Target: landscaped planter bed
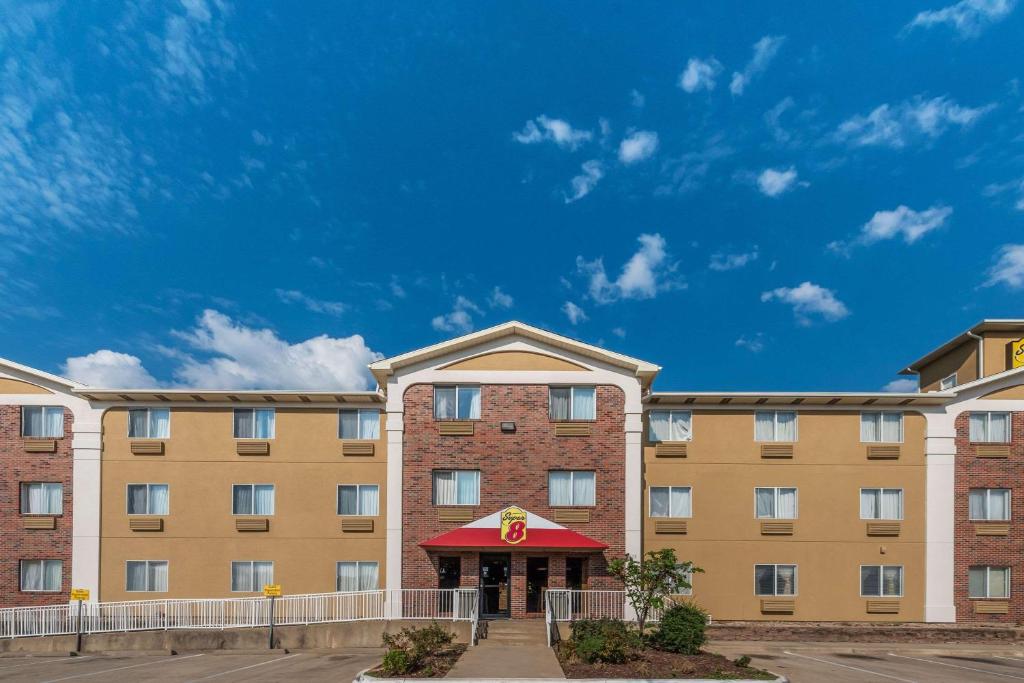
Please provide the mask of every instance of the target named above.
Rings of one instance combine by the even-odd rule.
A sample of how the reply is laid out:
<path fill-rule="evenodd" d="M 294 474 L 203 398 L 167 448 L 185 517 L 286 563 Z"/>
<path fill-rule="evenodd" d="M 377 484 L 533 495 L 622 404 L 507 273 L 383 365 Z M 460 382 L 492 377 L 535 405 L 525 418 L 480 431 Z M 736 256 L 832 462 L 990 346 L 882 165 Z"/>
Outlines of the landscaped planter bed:
<path fill-rule="evenodd" d="M 403 674 L 403 678 L 444 678 L 465 651 L 467 646 L 463 644 L 455 644 L 430 655 L 423 666 L 416 670 Z M 380 666 L 364 674 L 375 679 L 386 679 L 388 678 L 381 670 Z"/>
<path fill-rule="evenodd" d="M 567 649 L 563 647 L 558 650 L 559 661 L 567 679 L 702 679 L 729 680 L 739 679 L 756 680 L 777 680 L 775 675 L 747 666 L 740 666 L 720 655 L 705 653 L 694 655 L 684 655 L 649 649 L 642 650 L 635 658 L 621 664 L 597 663 L 590 664 L 576 660 Z"/>

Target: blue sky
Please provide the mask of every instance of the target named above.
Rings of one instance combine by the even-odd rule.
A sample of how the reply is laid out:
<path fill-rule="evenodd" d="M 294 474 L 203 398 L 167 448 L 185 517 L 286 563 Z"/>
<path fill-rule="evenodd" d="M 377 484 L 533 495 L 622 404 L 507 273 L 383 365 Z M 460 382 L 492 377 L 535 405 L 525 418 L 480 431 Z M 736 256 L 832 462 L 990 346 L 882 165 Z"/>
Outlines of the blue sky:
<path fill-rule="evenodd" d="M 1024 282 L 1024 9 L 1007 0 L 876 3 L 319 3 L 189 1 L 139 4 L 2 2 L 0 28 L 0 356 L 96 384 L 367 388 L 366 362 L 514 318 L 663 365 L 657 388 L 667 390 L 877 390 L 889 384 L 899 368 L 982 317 L 1020 317 Z"/>

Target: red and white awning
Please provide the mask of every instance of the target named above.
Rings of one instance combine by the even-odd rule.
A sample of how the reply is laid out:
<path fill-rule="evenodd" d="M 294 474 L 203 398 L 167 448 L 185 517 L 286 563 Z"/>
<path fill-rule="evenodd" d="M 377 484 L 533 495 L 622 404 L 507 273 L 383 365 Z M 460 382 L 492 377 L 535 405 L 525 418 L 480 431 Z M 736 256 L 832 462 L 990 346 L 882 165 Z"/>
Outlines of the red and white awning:
<path fill-rule="evenodd" d="M 422 542 L 418 545 L 428 550 L 466 550 L 470 549 L 487 550 L 551 550 L 597 552 L 607 549 L 607 545 L 520 508 L 512 506 L 496 512 Z M 508 533 L 508 518 L 525 523 L 512 534 Z M 506 522 L 503 529 L 503 518 Z"/>

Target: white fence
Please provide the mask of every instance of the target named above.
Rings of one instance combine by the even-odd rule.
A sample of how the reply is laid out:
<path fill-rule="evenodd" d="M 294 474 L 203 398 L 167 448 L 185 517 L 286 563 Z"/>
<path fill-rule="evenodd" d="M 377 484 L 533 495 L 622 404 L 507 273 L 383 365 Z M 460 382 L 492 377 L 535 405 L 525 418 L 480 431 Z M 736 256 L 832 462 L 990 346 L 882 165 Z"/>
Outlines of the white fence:
<path fill-rule="evenodd" d="M 475 632 L 478 602 L 476 589 L 401 589 L 284 596 L 273 600 L 274 625 L 290 625 L 368 620 L 409 619 L 471 621 Z M 176 599 L 82 604 L 82 633 L 92 633 L 178 629 L 219 629 L 269 626 L 271 600 L 261 597 L 224 599 Z M 0 609 L 0 638 L 75 634 L 78 629 L 78 604 L 54 606 Z"/>
<path fill-rule="evenodd" d="M 545 592 L 546 610 L 551 621 L 571 621 L 589 619 L 602 619 L 635 620 L 635 615 L 628 604 L 625 591 L 619 590 L 587 590 L 549 589 Z M 657 623 L 661 616 L 661 610 L 652 609 L 648 617 L 648 623 Z"/>

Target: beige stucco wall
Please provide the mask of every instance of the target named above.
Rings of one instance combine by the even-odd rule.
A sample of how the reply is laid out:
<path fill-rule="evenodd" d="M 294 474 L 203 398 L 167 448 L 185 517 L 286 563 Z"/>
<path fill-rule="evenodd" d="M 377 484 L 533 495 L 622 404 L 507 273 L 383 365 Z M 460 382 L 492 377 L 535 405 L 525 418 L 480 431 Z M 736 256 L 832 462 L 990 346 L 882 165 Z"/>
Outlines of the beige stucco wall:
<path fill-rule="evenodd" d="M 231 560 L 273 560 L 275 580 L 287 594 L 333 591 L 335 586 L 335 562 L 350 560 L 378 561 L 380 578 L 385 572 L 386 440 L 376 440 L 374 456 L 341 456 L 337 408 L 277 408 L 275 436 L 268 456 L 238 456 L 232 432 L 232 408 L 172 407 L 170 434 L 163 456 L 132 455 L 127 434 L 127 408 L 113 408 L 104 414 L 101 532 L 101 600 L 142 599 L 153 597 L 221 597 L 229 594 Z M 238 532 L 231 511 L 231 490 L 234 483 L 274 483 L 275 507 L 268 532 Z M 130 483 L 169 483 L 169 511 L 162 532 L 130 531 L 126 507 L 126 486 Z M 380 509 L 372 532 L 342 532 L 336 494 L 338 484 L 378 484 Z M 124 562 L 129 560 L 167 560 L 169 564 L 169 590 L 166 594 L 126 593 Z"/>
<path fill-rule="evenodd" d="M 920 369 L 920 391 L 937 391 L 941 380 L 956 371 L 958 383 L 961 384 L 978 379 L 977 372 L 977 343 L 974 339 L 960 345 Z"/>
<path fill-rule="evenodd" d="M 690 560 L 707 571 L 695 579 L 694 598 L 718 619 L 867 620 L 922 621 L 924 617 L 925 573 L 925 496 L 924 417 L 907 412 L 904 422 L 904 441 L 898 461 L 867 460 L 866 445 L 860 442 L 860 412 L 800 411 L 798 421 L 799 438 L 791 460 L 763 460 L 754 437 L 754 410 L 724 411 L 693 410 L 693 435 L 686 458 L 656 458 L 654 446 L 645 444 L 644 551 L 672 547 L 680 558 Z M 798 564 L 798 593 L 793 616 L 763 616 L 754 589 L 754 564 Z M 862 563 L 904 566 L 904 594 L 899 615 L 868 615 L 859 590 L 859 573 Z M 904 516 L 899 537 L 868 537 L 859 513 L 859 488 L 904 488 Z M 693 486 L 692 511 L 686 535 L 656 534 L 648 510 L 648 488 L 653 485 Z M 759 486 L 798 487 L 798 514 L 792 536 L 762 536 L 754 507 L 754 488 Z"/>
<path fill-rule="evenodd" d="M 12 378 L 0 377 L 0 394 L 52 394 L 52 392 L 40 386 Z"/>

